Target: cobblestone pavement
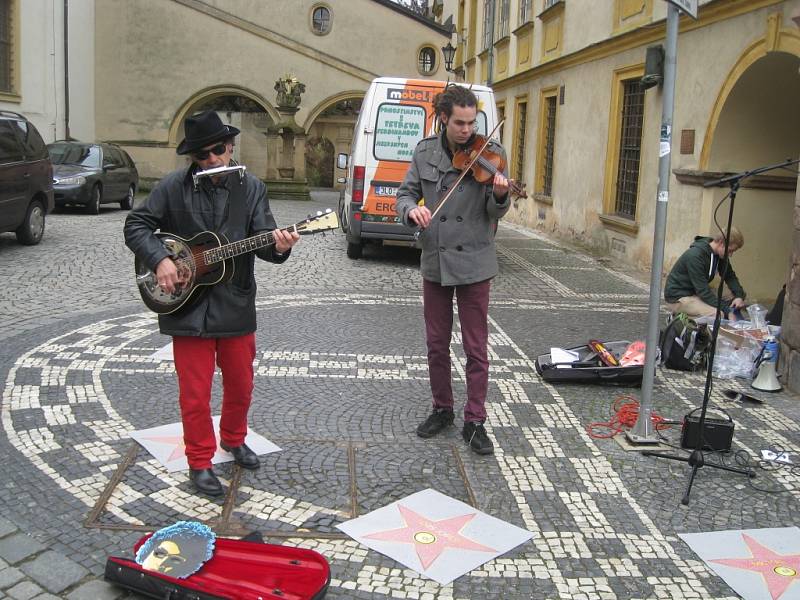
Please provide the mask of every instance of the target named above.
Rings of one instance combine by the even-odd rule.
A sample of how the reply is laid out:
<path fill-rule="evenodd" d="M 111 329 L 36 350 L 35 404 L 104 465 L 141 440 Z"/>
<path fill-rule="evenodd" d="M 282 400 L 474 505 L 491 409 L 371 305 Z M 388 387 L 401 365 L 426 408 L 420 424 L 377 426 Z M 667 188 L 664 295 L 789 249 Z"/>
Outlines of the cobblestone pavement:
<path fill-rule="evenodd" d="M 317 549 L 332 563 L 330 598 L 521 599 L 538 598 L 732 598 L 736 595 L 677 538 L 677 533 L 796 525 L 799 504 L 798 477 L 787 470 L 759 471 L 755 480 L 707 467 L 698 470 L 688 507 L 681 505 L 690 467 L 624 450 L 616 441 L 589 437 L 586 424 L 610 419 L 615 397 L 638 390 L 580 385 L 548 385 L 536 375 L 533 360 L 551 347 L 585 344 L 588 339 L 633 339 L 644 334 L 647 315 L 647 286 L 579 252 L 517 227 L 502 225 L 497 236 L 501 272 L 493 284 L 490 341 L 491 378 L 488 429 L 497 449 L 492 457 L 478 457 L 460 439 L 459 424 L 431 441 L 417 438 L 413 429 L 429 410 L 417 253 L 410 249 L 368 247 L 360 261 L 347 260 L 342 234 L 305 238 L 285 266 L 257 265 L 259 322 L 256 386 L 250 426 L 284 449 L 262 458 L 261 470 L 243 473 L 226 464 L 217 470 L 237 492 L 217 501 L 194 496 L 185 473 L 167 474 L 128 438 L 128 432 L 179 420 L 172 363 L 151 356 L 167 343 L 135 292 L 131 257 L 121 241 L 123 211 L 105 207 L 98 217 L 63 212 L 49 216 L 45 238 L 39 247 L 20 247 L 11 234 L 0 235 L 0 322 L 2 397 L 0 559 L 0 598 L 110 599 L 128 596 L 100 580 L 107 555 L 128 555 L 140 534 L 183 518 L 209 521 L 220 534 L 235 536 L 257 529 L 270 535 L 269 541 Z M 334 525 L 425 488 L 433 488 L 535 533 L 531 541 L 444 587 L 341 535 Z M 745 405 L 725 399 L 720 390 L 745 387 L 745 382 L 715 382 L 713 405 L 728 411 L 736 422 L 735 449 L 754 455 L 770 445 L 798 449 L 798 399 L 786 393 L 770 395 L 765 405 Z M 702 401 L 703 377 L 660 370 L 654 395 L 656 412 L 676 420 Z M 316 191 L 312 203 L 273 202 L 273 209 L 282 225 L 299 220 L 308 212 L 336 205 L 336 194 Z M 453 338 L 457 397 L 464 400 L 463 356 L 458 329 Z M 675 427 L 663 434 L 674 443 L 679 438 Z"/>

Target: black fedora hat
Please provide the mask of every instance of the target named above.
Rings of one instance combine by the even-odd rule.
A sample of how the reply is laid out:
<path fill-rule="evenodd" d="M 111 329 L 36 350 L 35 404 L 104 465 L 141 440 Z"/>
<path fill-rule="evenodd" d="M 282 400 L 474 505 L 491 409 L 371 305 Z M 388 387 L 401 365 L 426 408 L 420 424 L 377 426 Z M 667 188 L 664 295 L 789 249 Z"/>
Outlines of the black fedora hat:
<path fill-rule="evenodd" d="M 195 114 L 186 118 L 184 123 L 185 139 L 177 146 L 176 153 L 180 155 L 188 154 L 198 150 L 214 142 L 238 135 L 241 130 L 229 125 L 225 125 L 215 111 L 209 110 Z"/>

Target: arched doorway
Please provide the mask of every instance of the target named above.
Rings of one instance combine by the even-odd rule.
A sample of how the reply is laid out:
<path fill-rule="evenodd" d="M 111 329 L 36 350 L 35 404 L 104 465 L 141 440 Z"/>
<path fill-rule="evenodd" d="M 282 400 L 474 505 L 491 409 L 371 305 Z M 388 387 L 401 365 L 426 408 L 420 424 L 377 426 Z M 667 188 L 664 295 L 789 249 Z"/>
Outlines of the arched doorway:
<path fill-rule="evenodd" d="M 225 123 L 237 127 L 241 132 L 236 141 L 234 157 L 238 162 L 247 166 L 249 172 L 258 177 L 264 179 L 266 175 L 266 159 L 267 155 L 266 132 L 270 125 L 275 122 L 277 114 L 268 102 L 256 94 L 248 90 L 232 86 L 204 89 L 188 100 L 177 113 L 170 131 L 170 143 L 176 145 L 183 137 L 183 122 L 186 116 L 205 110 L 215 110 Z"/>
<path fill-rule="evenodd" d="M 309 137 L 306 143 L 306 173 L 309 186 L 312 187 L 333 188 L 334 184 L 334 145 L 329 139 L 322 137 Z"/>
<path fill-rule="evenodd" d="M 309 184 L 313 186 L 311 173 L 314 169 L 325 174 L 319 187 L 332 187 L 338 189 L 342 187 L 336 180 L 335 162 L 337 153 L 349 153 L 356 121 L 361 108 L 364 92 L 347 92 L 329 99 L 312 110 L 305 126 L 309 141 L 306 147 L 306 167 L 309 174 Z M 319 140 L 313 149 L 312 140 Z"/>
<path fill-rule="evenodd" d="M 786 158 L 800 156 L 800 78 L 800 57 L 789 52 L 773 51 L 752 61 L 724 91 L 724 102 L 714 116 L 711 144 L 704 148 L 705 171 L 737 173 L 780 162 Z M 735 200 L 734 222 L 745 235 L 745 248 L 735 256 L 734 263 L 739 278 L 748 293 L 748 299 L 770 304 L 786 281 L 791 263 L 795 190 L 797 178 L 786 172 L 775 171 L 745 181 Z M 718 189 L 713 192 L 712 210 L 728 190 Z M 724 227 L 727 217 L 727 206 L 717 213 L 717 221 Z M 711 227 L 716 230 L 711 214 Z"/>

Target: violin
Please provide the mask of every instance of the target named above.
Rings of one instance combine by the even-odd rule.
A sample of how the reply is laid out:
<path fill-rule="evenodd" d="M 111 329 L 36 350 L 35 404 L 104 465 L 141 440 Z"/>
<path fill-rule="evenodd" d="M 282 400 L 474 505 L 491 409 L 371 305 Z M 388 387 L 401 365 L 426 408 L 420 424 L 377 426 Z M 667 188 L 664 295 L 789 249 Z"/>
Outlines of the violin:
<path fill-rule="evenodd" d="M 469 167 L 474 179 L 478 182 L 484 184 L 490 183 L 497 172 L 504 173 L 508 161 L 500 154 L 489 150 L 486 137 L 476 134 L 468 144 L 454 153 L 452 164 L 455 169 L 462 171 Z M 509 192 L 515 196 L 526 198 L 525 184 L 508 178 Z M 480 151 L 477 160 L 472 161 Z"/>

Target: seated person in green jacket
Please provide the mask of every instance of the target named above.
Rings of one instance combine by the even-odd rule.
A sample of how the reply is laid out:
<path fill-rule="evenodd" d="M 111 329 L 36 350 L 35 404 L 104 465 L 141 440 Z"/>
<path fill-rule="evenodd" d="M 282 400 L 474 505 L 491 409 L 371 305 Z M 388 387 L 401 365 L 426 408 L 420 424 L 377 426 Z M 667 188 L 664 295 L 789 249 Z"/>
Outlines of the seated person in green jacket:
<path fill-rule="evenodd" d="M 725 241 L 723 233 L 719 233 L 714 238 L 697 236 L 689 249 L 684 252 L 675 263 L 668 276 L 664 292 L 667 307 L 672 313 L 683 312 L 692 317 L 715 316 L 717 304 L 717 291 L 710 288 L 709 284 L 717 274 L 725 274 L 724 280 L 730 294 L 724 294 L 720 307 L 724 318 L 737 319 L 732 311 L 744 307 L 745 292 L 738 280 L 730 261 L 725 258 Z M 744 245 L 743 235 L 736 227 L 732 227 L 728 247 L 728 257 Z M 727 262 L 727 272 L 725 268 Z"/>

